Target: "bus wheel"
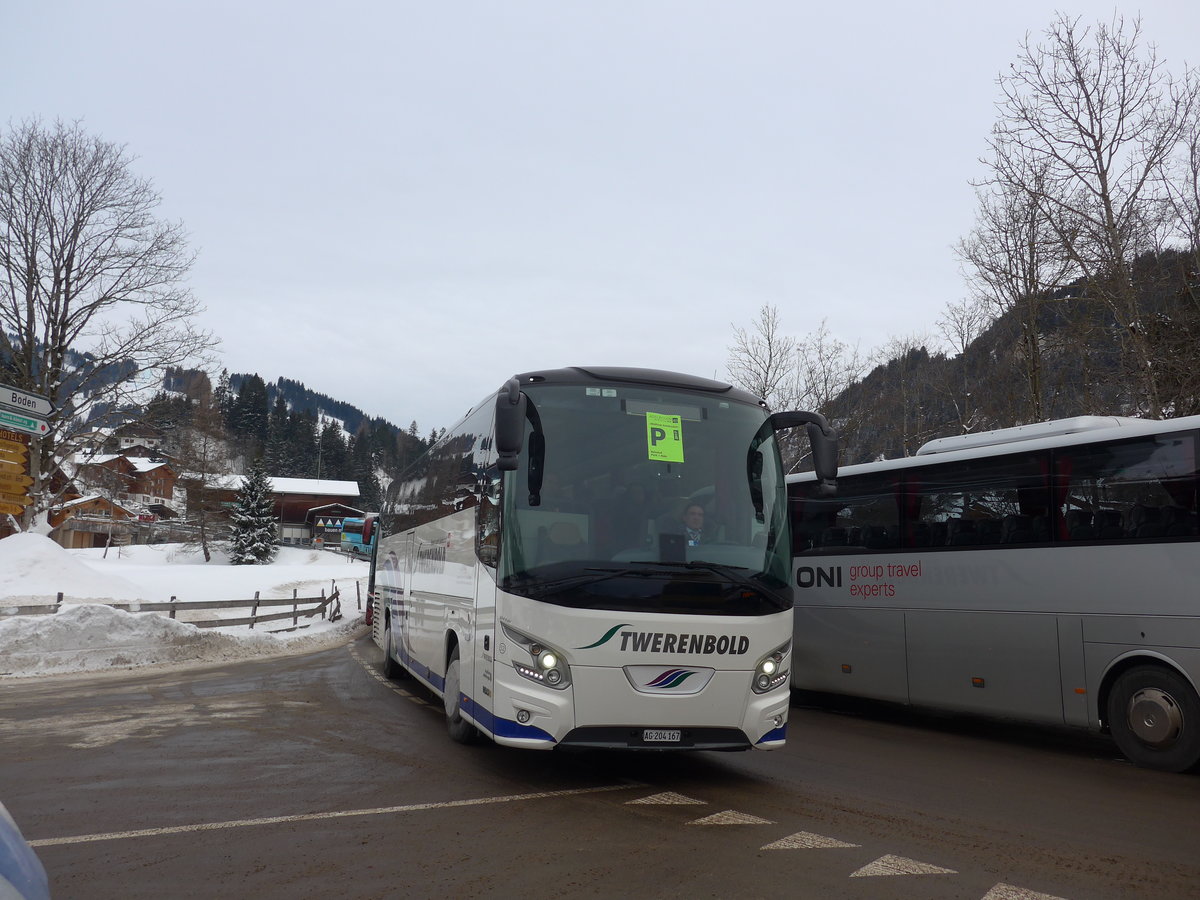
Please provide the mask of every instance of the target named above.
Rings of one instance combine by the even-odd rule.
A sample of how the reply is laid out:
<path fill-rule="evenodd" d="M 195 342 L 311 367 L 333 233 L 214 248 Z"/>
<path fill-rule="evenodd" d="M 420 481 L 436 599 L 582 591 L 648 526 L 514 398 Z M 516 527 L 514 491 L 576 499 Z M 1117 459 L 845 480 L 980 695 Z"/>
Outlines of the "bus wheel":
<path fill-rule="evenodd" d="M 394 640 L 390 616 L 385 627 L 385 645 L 384 649 L 385 655 L 383 663 L 383 675 L 389 679 L 400 679 L 407 673 L 404 669 L 393 657 Z"/>
<path fill-rule="evenodd" d="M 1171 772 L 1183 772 L 1200 764 L 1200 699 L 1189 683 L 1175 671 L 1162 666 L 1145 665 L 1132 668 L 1119 676 L 1108 698 L 1108 720 L 1112 736 L 1121 752 L 1138 766 Z"/>
<path fill-rule="evenodd" d="M 453 740 L 459 743 L 468 744 L 473 742 L 477 733 L 473 725 L 462 718 L 461 707 L 460 659 L 457 646 L 452 652 L 447 668 L 444 689 L 444 703 L 448 732 Z"/>

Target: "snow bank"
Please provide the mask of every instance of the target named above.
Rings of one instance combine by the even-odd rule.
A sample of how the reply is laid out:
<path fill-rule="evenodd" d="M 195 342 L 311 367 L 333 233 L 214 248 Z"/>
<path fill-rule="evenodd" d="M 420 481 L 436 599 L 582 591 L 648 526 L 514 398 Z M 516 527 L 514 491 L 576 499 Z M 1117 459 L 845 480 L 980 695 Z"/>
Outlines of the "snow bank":
<path fill-rule="evenodd" d="M 347 642 L 364 624 L 356 599 L 365 585 L 368 565 L 319 551 L 283 547 L 271 566 L 230 566 L 223 556 L 205 564 L 201 556 L 178 545 L 155 545 L 120 548 L 69 551 L 40 535 L 20 534 L 0 540 L 0 608 L 52 603 L 61 591 L 65 603 L 56 614 L 0 617 L 0 678 L 73 673 L 93 673 L 147 666 L 186 666 L 317 650 Z M 309 618 L 308 627 L 291 633 L 265 634 L 265 628 L 286 626 L 291 622 L 261 623 L 256 631 L 240 625 L 205 630 L 157 613 L 127 613 L 100 604 L 167 601 L 173 595 L 182 601 L 201 601 L 276 597 L 329 595 L 336 584 L 344 617 L 336 623 Z M 204 618 L 245 616 L 245 608 L 205 612 Z"/>
<path fill-rule="evenodd" d="M 21 533 L 0 540 L 0 606 L 15 606 L 54 602 L 59 591 L 72 602 L 81 603 L 101 601 L 128 602 L 144 599 L 138 586 L 114 572 L 101 575 L 92 568 L 76 559 L 49 538 L 31 533 Z"/>
<path fill-rule="evenodd" d="M 101 605 L 78 605 L 69 607 L 54 615 L 16 617 L 0 623 L 0 675 L 44 675 L 149 665 L 240 659 L 281 652 L 281 641 L 269 635 L 239 636 L 203 632 L 194 626 L 151 613 L 128 613 Z"/>

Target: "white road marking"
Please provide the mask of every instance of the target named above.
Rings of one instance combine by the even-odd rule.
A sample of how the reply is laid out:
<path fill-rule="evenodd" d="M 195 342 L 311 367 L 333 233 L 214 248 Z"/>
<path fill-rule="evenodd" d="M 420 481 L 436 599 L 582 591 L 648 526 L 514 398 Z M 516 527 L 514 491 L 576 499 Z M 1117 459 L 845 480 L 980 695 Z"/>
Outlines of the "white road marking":
<path fill-rule="evenodd" d="M 857 848 L 862 845 L 850 843 L 808 832 L 799 832 L 759 848 L 763 850 L 791 849 Z"/>
<path fill-rule="evenodd" d="M 852 873 L 850 877 L 951 874 L 958 874 L 955 870 L 944 868 L 889 854 L 882 857 Z"/>
<path fill-rule="evenodd" d="M 763 824 L 776 824 L 772 821 L 732 810 L 728 810 L 689 822 L 688 825 L 740 825 Z"/>
<path fill-rule="evenodd" d="M 428 701 L 411 693 L 395 684 L 384 676 L 370 663 L 361 656 L 353 645 L 349 645 L 348 649 L 351 654 L 370 676 L 396 694 L 418 705 L 427 706 L 431 705 Z"/>
<path fill-rule="evenodd" d="M 641 804 L 652 805 L 705 805 L 707 801 L 693 799 L 674 792 L 662 792 L 644 798 L 627 801 L 627 805 L 637 805 Z"/>
<path fill-rule="evenodd" d="M 1064 898 L 1037 892 L 1011 885 L 1001 883 L 994 886 L 981 900 L 1064 900 Z"/>
<path fill-rule="evenodd" d="M 34 840 L 29 841 L 30 846 L 37 847 L 173 835 L 187 833 L 352 817 L 383 815 L 545 799 L 644 788 L 645 784 L 630 782 L 622 784 L 589 788 L 569 789 L 523 794 L 377 808 L 282 816 L 116 832 Z"/>

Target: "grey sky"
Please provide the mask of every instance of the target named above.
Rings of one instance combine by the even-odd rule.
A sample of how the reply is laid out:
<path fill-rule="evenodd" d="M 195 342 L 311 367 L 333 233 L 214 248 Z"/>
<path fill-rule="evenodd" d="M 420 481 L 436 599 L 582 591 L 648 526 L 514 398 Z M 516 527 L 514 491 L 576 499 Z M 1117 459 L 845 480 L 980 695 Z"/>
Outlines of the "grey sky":
<path fill-rule="evenodd" d="M 126 145 L 163 197 L 163 216 L 183 220 L 200 255 L 191 279 L 229 370 L 289 377 L 401 425 L 446 426 L 515 371 L 575 364 L 641 365 L 724 378 L 733 325 L 748 326 L 763 303 L 778 306 L 785 331 L 799 337 L 826 319 L 834 336 L 869 351 L 891 337 L 932 330 L 943 307 L 966 294 L 951 245 L 971 227 L 975 206 L 971 187 L 994 115 L 995 75 L 1013 61 L 1025 32 L 1041 33 L 1054 16 L 1055 4 L 858 3 L 817 10 L 799 2 L 342 2 L 0 1 L 0 124 L 29 117 L 82 119 L 87 131 Z M 1142 12 L 1144 30 L 1175 73 L 1196 59 L 1200 3 L 1159 1 L 1118 7 L 1128 18 Z M 1113 3 L 1086 2 L 1065 9 L 1089 22 L 1113 15 Z"/>

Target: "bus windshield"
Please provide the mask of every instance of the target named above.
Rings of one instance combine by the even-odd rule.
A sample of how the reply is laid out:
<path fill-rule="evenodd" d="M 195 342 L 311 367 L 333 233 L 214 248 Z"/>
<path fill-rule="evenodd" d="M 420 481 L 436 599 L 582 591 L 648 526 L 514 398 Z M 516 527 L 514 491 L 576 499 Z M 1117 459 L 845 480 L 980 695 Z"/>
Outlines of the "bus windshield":
<path fill-rule="evenodd" d="M 792 605 L 788 579 L 790 557 L 784 483 L 776 443 L 764 408 L 717 395 L 642 385 L 614 384 L 602 387 L 579 385 L 526 385 L 530 408 L 519 469 L 505 477 L 499 573 L 505 590 L 553 603 L 597 608 L 755 615 L 773 613 Z"/>

